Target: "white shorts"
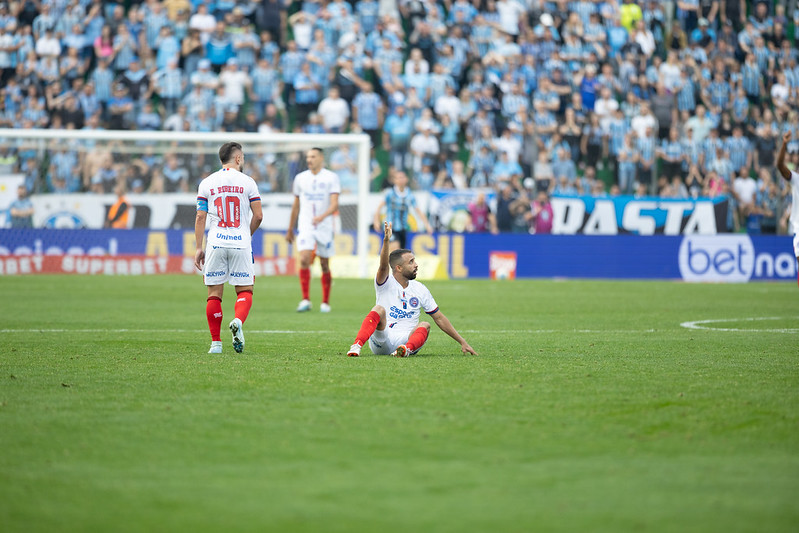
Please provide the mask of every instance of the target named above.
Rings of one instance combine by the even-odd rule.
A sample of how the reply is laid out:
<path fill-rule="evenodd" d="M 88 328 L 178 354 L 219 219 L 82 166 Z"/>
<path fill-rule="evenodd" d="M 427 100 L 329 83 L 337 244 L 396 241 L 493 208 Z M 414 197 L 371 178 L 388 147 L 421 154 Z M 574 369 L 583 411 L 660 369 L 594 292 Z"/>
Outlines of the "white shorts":
<path fill-rule="evenodd" d="M 254 285 L 254 258 L 250 249 L 214 247 L 207 247 L 205 265 L 203 274 L 205 285 L 209 286 L 222 284 L 228 281 L 231 285 L 238 286 Z"/>
<path fill-rule="evenodd" d="M 793 242 L 793 246 L 795 254 L 794 253 L 795 257 L 799 258 L 799 233 L 797 233 L 794 237 Z"/>
<path fill-rule="evenodd" d="M 333 255 L 333 231 L 313 230 L 300 230 L 297 237 L 296 244 L 297 251 L 302 251 L 315 250 L 316 255 L 320 257 L 328 258 Z"/>
<path fill-rule="evenodd" d="M 369 345 L 373 354 L 378 355 L 388 355 L 392 353 L 401 345 L 407 343 L 411 333 L 410 331 L 395 330 L 387 327 L 385 330 L 376 330 L 369 339 Z"/>

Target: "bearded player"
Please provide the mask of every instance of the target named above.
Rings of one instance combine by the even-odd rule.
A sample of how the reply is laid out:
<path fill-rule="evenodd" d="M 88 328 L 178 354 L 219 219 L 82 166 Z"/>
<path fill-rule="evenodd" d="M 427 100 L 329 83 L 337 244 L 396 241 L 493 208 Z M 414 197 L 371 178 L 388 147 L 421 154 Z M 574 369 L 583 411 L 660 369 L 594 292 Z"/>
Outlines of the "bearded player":
<path fill-rule="evenodd" d="M 195 267 L 203 272 L 204 282 L 208 289 L 206 313 L 212 340 L 209 353 L 222 353 L 222 344 L 220 334 L 223 313 L 221 304 L 225 282 L 229 281 L 236 289 L 235 318 L 229 323 L 234 351 L 241 353 L 244 348 L 243 324 L 251 308 L 254 282 L 254 273 L 251 237 L 263 219 L 261 200 L 256 183 L 251 177 L 241 172 L 244 162 L 244 154 L 240 143 L 230 142 L 225 144 L 218 150 L 222 168 L 203 179 L 198 188 L 195 234 L 196 242 Z M 210 218 L 206 249 L 202 249 L 207 217 Z"/>
<path fill-rule="evenodd" d="M 363 345 L 368 339 L 370 348 L 375 355 L 391 354 L 397 357 L 405 357 L 417 353 L 428 338 L 430 327 L 428 322 L 418 322 L 422 310 L 432 317 L 438 327 L 460 344 L 463 353 L 478 355 L 471 346 L 462 338 L 439 308 L 429 290 L 421 283 L 415 280 L 418 268 L 414 255 L 410 250 L 400 249 L 389 253 L 392 226 L 387 220 L 384 224 L 384 238 L 380 256 L 380 262 L 375 279 L 376 303 L 363 322 L 355 340 L 347 354 L 350 358 L 359 356 Z"/>
<path fill-rule="evenodd" d="M 785 161 L 787 149 L 787 145 L 791 138 L 790 130 L 783 135 L 783 142 L 778 154 L 777 163 L 777 167 L 779 171 L 786 180 L 790 182 L 792 200 L 790 216 L 790 224 L 794 237 L 793 241 L 794 255 L 799 263 L 799 173 L 791 170 L 787 167 Z M 799 283 L 799 274 L 797 279 Z"/>
<path fill-rule="evenodd" d="M 322 293 L 321 313 L 330 312 L 329 298 L 332 281 L 329 265 L 329 259 L 333 253 L 334 222 L 332 217 L 338 210 L 338 200 L 341 189 L 338 175 L 324 167 L 323 151 L 319 148 L 311 148 L 305 156 L 308 169 L 296 175 L 293 184 L 294 200 L 290 217 L 290 223 L 285 238 L 290 244 L 295 241 L 294 228 L 297 224 L 298 230 L 296 249 L 299 254 L 299 276 L 302 294 L 302 299 L 297 308 L 298 312 L 310 311 L 312 307 L 310 299 L 310 267 L 315 253 L 320 258 Z"/>

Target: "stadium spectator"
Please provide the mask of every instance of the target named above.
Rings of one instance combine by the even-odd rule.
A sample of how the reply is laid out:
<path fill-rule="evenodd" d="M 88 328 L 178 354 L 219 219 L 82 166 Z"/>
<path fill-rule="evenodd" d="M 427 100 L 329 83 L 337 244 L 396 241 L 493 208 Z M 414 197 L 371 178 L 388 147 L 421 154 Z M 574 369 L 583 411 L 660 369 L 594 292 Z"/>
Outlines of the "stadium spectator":
<path fill-rule="evenodd" d="M 341 133 L 345 131 L 349 122 L 350 113 L 349 106 L 346 101 L 340 97 L 339 88 L 334 86 L 330 88 L 327 95 L 319 104 L 317 111 L 322 120 L 324 130 L 329 133 Z"/>
<path fill-rule="evenodd" d="M 17 199 L 12 202 L 9 206 L 9 211 L 11 228 L 33 228 L 33 223 L 34 205 L 28 196 L 28 192 L 25 185 L 21 185 L 17 187 Z"/>
<path fill-rule="evenodd" d="M 438 139 L 432 133 L 432 128 L 428 125 L 422 132 L 414 135 L 411 139 L 409 147 L 413 158 L 412 166 L 414 171 L 420 171 L 423 165 L 428 165 L 433 166 L 434 158 L 440 153 L 440 147 Z"/>
<path fill-rule="evenodd" d="M 119 183 L 114 190 L 117 196 L 115 203 L 111 205 L 108 211 L 104 225 L 105 228 L 120 229 L 127 229 L 130 212 L 130 205 L 125 194 L 126 192 L 125 185 Z"/>
<path fill-rule="evenodd" d="M 196 8 L 196 12 L 191 15 L 189 22 L 189 28 L 197 31 L 199 35 L 198 35 L 202 43 L 205 44 L 210 40 L 211 34 L 215 31 L 217 22 L 216 18 L 208 12 L 208 5 L 204 2 L 200 2 Z"/>
<path fill-rule="evenodd" d="M 389 247 L 391 251 L 402 248 L 406 248 L 407 238 L 407 233 L 412 230 L 409 223 L 409 216 L 413 213 L 420 228 L 424 228 L 428 234 L 432 233 L 432 227 L 423 211 L 419 209 L 414 195 L 408 186 L 409 180 L 404 171 L 398 169 L 393 175 L 394 186 L 387 190 L 385 195 L 375 212 L 373 226 L 374 232 L 379 232 L 381 227 L 381 216 L 385 207 L 385 221 L 389 222 L 397 230 L 392 233 Z"/>
<path fill-rule="evenodd" d="M 413 121 L 403 105 L 397 105 L 394 110 L 385 121 L 383 131 L 383 148 L 389 152 L 389 158 L 390 164 L 396 168 L 401 169 L 410 167 L 409 153 L 410 149 L 410 144 L 414 129 L 413 125 Z"/>
<path fill-rule="evenodd" d="M 485 193 L 479 191 L 473 202 L 470 202 L 467 208 L 469 215 L 469 222 L 467 226 L 467 231 L 474 233 L 485 233 L 490 232 L 494 234 L 500 233 L 498 231 L 495 216 L 487 202 Z"/>
<path fill-rule="evenodd" d="M 530 233 L 537 234 L 550 234 L 552 230 L 554 216 L 549 194 L 545 191 L 539 191 L 536 196 L 535 200 L 531 204 L 531 210 L 527 213 L 526 218 L 530 227 Z"/>

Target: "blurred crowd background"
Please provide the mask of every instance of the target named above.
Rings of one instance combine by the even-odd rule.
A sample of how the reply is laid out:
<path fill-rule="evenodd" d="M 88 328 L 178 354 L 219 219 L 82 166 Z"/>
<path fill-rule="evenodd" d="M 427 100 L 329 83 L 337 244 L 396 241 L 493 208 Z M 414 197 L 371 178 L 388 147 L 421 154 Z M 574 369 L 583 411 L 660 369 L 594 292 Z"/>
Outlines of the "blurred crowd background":
<path fill-rule="evenodd" d="M 547 200 L 550 195 L 625 195 L 685 198 L 729 196 L 731 203 L 729 230 L 743 229 L 753 217 L 764 232 L 784 232 L 790 196 L 773 168 L 784 133 L 793 132 L 788 155 L 793 166 L 799 161 L 799 72 L 797 42 L 799 15 L 795 1 L 693 0 L 666 1 L 418 0 L 220 0 L 162 0 L 111 2 L 79 0 L 18 0 L 0 4 L 0 128 L 23 128 L 257 132 L 366 132 L 373 141 L 372 191 L 390 186 L 397 171 L 408 175 L 412 190 L 493 188 L 498 198 Z M 190 190 L 218 164 L 213 155 L 147 152 L 147 147 L 122 158 L 56 146 L 45 159 L 10 142 L 0 143 L 0 173 L 25 173 L 25 194 L 126 191 L 155 193 Z M 261 156 L 247 162 L 263 193 L 289 191 L 293 173 L 303 168 L 302 156 Z M 327 165 L 341 175 L 345 192 L 356 188 L 356 153 L 346 147 L 328 154 Z"/>

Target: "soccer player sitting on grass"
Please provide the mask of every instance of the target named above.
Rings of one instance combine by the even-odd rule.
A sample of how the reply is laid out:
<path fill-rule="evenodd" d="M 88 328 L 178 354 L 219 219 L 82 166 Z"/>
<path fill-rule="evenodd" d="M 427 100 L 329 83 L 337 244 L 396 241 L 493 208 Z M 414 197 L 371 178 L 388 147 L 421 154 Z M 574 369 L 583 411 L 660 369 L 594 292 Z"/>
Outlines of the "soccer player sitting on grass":
<path fill-rule="evenodd" d="M 418 321 L 422 310 L 432 317 L 438 327 L 461 345 L 462 352 L 477 355 L 473 348 L 458 333 L 447 318 L 439 309 L 429 290 L 421 283 L 415 280 L 418 267 L 413 253 L 406 249 L 399 249 L 389 253 L 392 226 L 387 220 L 384 224 L 384 238 L 380 256 L 380 262 L 375 279 L 376 304 L 365 318 L 354 342 L 347 354 L 350 358 L 359 356 L 363 344 L 368 340 L 372 352 L 377 355 L 390 354 L 401 358 L 417 353 L 425 343 L 429 334 L 430 323 Z"/>

